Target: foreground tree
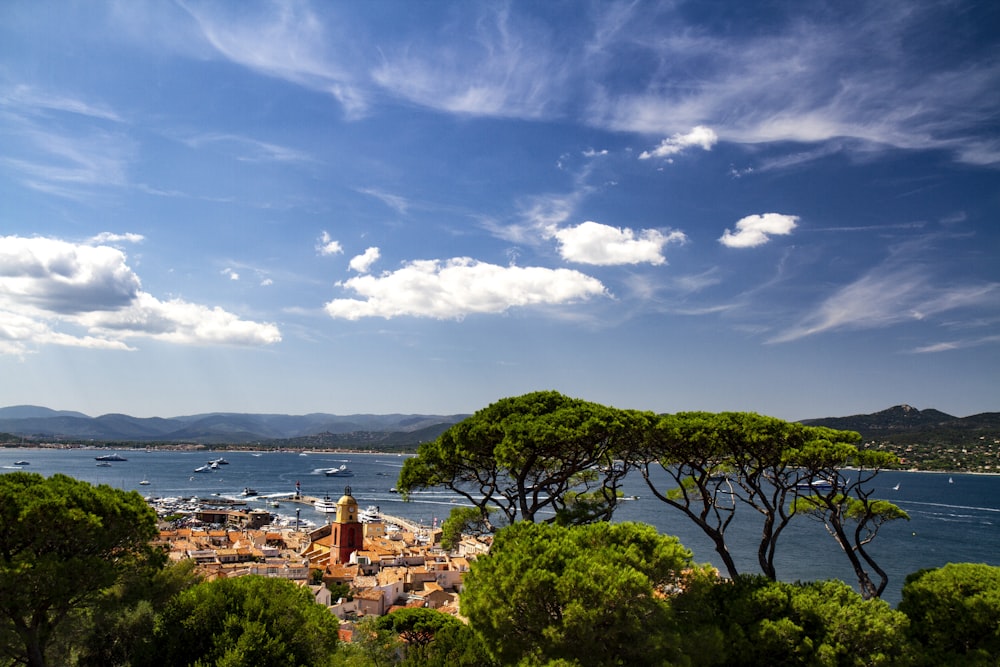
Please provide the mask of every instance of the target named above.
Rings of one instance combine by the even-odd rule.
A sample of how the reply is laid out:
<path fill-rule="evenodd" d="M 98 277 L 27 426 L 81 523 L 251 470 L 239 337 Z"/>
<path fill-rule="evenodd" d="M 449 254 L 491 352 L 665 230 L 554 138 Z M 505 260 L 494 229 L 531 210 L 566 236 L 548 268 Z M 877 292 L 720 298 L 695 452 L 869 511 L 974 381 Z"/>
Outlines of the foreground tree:
<path fill-rule="evenodd" d="M 245 576 L 197 584 L 174 598 L 164 611 L 154 634 L 158 653 L 153 665 L 216 665 L 228 667 L 283 667 L 290 664 L 303 667 L 328 665 L 337 648 L 339 622 L 325 607 L 316 603 L 309 590 L 284 579 Z"/>
<path fill-rule="evenodd" d="M 857 578 L 862 595 L 866 598 L 879 597 L 888 585 L 888 576 L 866 547 L 877 535 L 881 526 L 888 522 L 901 519 L 910 520 L 907 513 L 890 502 L 872 498 L 873 490 L 869 485 L 882 468 L 898 459 L 891 453 L 860 449 L 847 443 L 833 443 L 821 440 L 809 443 L 799 451 L 790 453 L 790 460 L 802 466 L 808 473 L 810 482 L 808 490 L 794 500 L 793 511 L 820 520 L 848 558 Z M 827 483 L 818 487 L 814 482 L 818 479 Z M 844 471 L 845 466 L 851 466 L 850 470 Z"/>
<path fill-rule="evenodd" d="M 101 592 L 115 584 L 129 571 L 139 568 L 156 556 L 147 544 L 156 534 L 156 514 L 136 491 L 127 492 L 104 485 L 96 486 L 59 474 L 46 478 L 33 473 L 16 472 L 0 476 L 0 634 L 2 655 L 30 667 L 42 667 L 49 663 L 47 651 L 56 638 L 56 632 L 71 613 L 80 613 L 93 606 L 101 598 Z M 59 656 L 58 663 L 66 663 L 66 656 Z"/>
<path fill-rule="evenodd" d="M 839 581 L 825 581 L 796 584 L 773 581 L 758 575 L 740 577 L 682 594 L 676 601 L 683 624 L 680 630 L 686 638 L 690 656 L 698 655 L 695 664 L 755 667 L 759 665 L 904 665 L 908 655 L 907 617 L 881 600 L 865 600 L 847 584 Z"/>
<path fill-rule="evenodd" d="M 499 531 L 489 554 L 476 560 L 465 580 L 460 608 L 495 660 L 504 666 L 526 660 L 535 665 L 558 659 L 590 665 L 667 665 L 675 656 L 678 641 L 671 631 L 673 625 L 667 596 L 678 590 L 691 566 L 691 554 L 673 537 L 659 535 L 651 526 L 631 523 L 611 524 L 604 522 L 572 527 L 521 522 Z"/>
<path fill-rule="evenodd" d="M 655 497 L 683 513 L 699 527 L 712 542 L 730 578 L 740 574 L 726 539 L 726 532 L 740 507 L 755 511 L 761 519 L 761 535 L 756 552 L 761 572 L 770 579 L 776 579 L 775 556 L 779 538 L 793 517 L 792 501 L 799 495 L 801 486 L 816 477 L 814 471 L 801 465 L 794 455 L 809 444 L 856 441 L 860 437 L 855 433 L 802 425 L 752 413 L 736 412 L 687 412 L 660 416 L 649 430 L 643 447 L 634 454 L 646 482 Z M 660 472 L 664 472 L 670 483 L 666 489 L 659 485 Z"/>
<path fill-rule="evenodd" d="M 626 466 L 615 464 L 643 438 L 651 414 L 620 410 L 546 391 L 502 399 L 448 429 L 435 441 L 421 444 L 416 457 L 406 460 L 397 485 L 403 495 L 422 488 L 444 486 L 466 498 L 477 510 L 489 531 L 497 529 L 490 516 L 497 511 L 510 525 L 516 521 L 562 521 L 575 524 L 610 518 L 616 507 Z"/>
<path fill-rule="evenodd" d="M 920 665 L 995 665 L 1000 652 L 1000 567 L 969 563 L 950 563 L 940 568 L 923 570 L 907 575 L 898 609 L 910 618 L 910 633 L 920 652 Z"/>

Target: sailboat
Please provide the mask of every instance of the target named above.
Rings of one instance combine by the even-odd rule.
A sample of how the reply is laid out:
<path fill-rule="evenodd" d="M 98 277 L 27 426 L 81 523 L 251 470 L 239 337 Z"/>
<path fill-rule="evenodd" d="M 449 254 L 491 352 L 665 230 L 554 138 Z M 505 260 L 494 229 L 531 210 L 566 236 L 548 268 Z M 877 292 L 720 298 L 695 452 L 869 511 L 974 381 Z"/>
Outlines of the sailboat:
<path fill-rule="evenodd" d="M 900 487 L 900 483 L 897 482 L 895 486 L 893 488 L 894 491 L 898 491 Z"/>
<path fill-rule="evenodd" d="M 950 475 L 949 478 L 948 482 L 950 483 L 954 483 L 954 481 L 952 477 Z"/>
<path fill-rule="evenodd" d="M 144 477 L 139 483 L 139 484 L 144 486 L 146 485 L 150 485 L 150 483 L 146 477 Z"/>

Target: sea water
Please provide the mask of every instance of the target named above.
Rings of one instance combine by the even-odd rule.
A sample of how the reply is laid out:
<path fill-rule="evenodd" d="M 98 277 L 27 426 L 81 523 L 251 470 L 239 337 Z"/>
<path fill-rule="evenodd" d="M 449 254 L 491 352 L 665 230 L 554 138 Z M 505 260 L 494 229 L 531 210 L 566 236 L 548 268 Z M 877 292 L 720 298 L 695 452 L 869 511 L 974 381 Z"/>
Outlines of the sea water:
<path fill-rule="evenodd" d="M 298 489 L 307 496 L 339 498 L 348 486 L 361 507 L 376 505 L 383 512 L 430 526 L 445 519 L 452 508 L 467 502 L 462 496 L 442 488 L 413 493 L 407 503 L 394 490 L 405 456 L 385 453 L 358 454 L 282 452 L 119 450 L 129 460 L 98 467 L 95 457 L 110 451 L 97 449 L 10 449 L 0 449 L 0 472 L 10 472 L 18 460 L 29 462 L 20 469 L 48 476 L 58 472 L 96 484 L 137 491 L 148 497 L 217 497 L 244 500 L 249 508 L 262 508 L 290 520 L 318 526 L 329 518 L 309 506 L 282 501 Z M 911 518 L 884 524 L 869 550 L 891 578 L 883 598 L 896 605 L 906 575 L 921 569 L 939 567 L 949 562 L 974 562 L 1000 566 L 1000 476 L 885 471 L 874 480 L 874 496 L 897 503 Z M 779 540 L 775 564 L 779 579 L 789 581 L 837 578 L 853 585 L 857 583 L 848 561 L 822 524 L 805 518 L 794 521 Z M 694 554 L 695 561 L 722 566 L 711 542 L 681 513 L 656 499 L 638 473 L 627 477 L 623 493 L 636 499 L 622 502 L 614 521 L 637 521 L 654 525 L 660 532 L 677 536 Z M 726 536 L 740 572 L 758 572 L 756 554 L 760 523 L 752 508 L 740 506 Z M 194 470 L 221 456 L 230 462 L 211 472 L 197 474 Z M 354 475 L 347 477 L 326 477 L 325 470 L 346 465 Z M 665 474 L 654 479 L 665 492 L 668 479 Z M 243 497 L 246 486 L 256 490 L 257 496 Z"/>

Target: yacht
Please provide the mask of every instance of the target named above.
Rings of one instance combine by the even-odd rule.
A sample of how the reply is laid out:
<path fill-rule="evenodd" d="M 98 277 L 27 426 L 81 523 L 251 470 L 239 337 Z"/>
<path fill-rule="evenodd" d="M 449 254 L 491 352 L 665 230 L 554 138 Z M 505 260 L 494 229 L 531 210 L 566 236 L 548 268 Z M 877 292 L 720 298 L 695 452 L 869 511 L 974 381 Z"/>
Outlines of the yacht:
<path fill-rule="evenodd" d="M 209 463 L 217 466 L 220 465 L 228 465 L 229 463 L 224 457 L 220 457 L 210 461 Z"/>
<path fill-rule="evenodd" d="M 325 513 L 334 513 L 337 509 L 337 503 L 328 496 L 326 496 L 322 499 L 315 500 L 314 507 L 317 511 Z"/>
<path fill-rule="evenodd" d="M 144 486 L 146 485 L 150 485 L 150 482 L 145 478 L 143 478 L 139 483 L 139 484 Z"/>
<path fill-rule="evenodd" d="M 113 453 L 95 457 L 95 460 L 104 462 L 117 461 L 127 461 L 126 457 L 123 457 L 117 453 Z"/>
<path fill-rule="evenodd" d="M 378 507 L 373 505 L 372 504 L 358 514 L 358 520 L 362 523 L 371 523 L 380 521 L 380 512 Z"/>

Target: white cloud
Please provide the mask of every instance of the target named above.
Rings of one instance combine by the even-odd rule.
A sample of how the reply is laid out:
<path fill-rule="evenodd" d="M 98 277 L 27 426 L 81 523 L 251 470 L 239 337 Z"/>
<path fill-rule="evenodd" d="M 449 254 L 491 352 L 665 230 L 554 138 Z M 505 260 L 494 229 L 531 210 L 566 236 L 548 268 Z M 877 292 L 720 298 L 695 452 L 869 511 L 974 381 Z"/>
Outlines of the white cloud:
<path fill-rule="evenodd" d="M 371 267 L 380 257 L 380 250 L 376 247 L 369 247 L 363 254 L 353 257 L 349 263 L 349 268 L 359 273 L 368 273 Z"/>
<path fill-rule="evenodd" d="M 203 38 L 220 54 L 233 62 L 261 73 L 334 96 L 342 105 L 347 116 L 353 118 L 363 115 L 368 105 L 366 95 L 356 82 L 350 67 L 341 66 L 330 52 L 332 46 L 348 41 L 331 32 L 331 27 L 336 25 L 336 20 L 325 22 L 302 3 L 277 3 L 269 6 L 273 9 L 260 14 L 243 5 L 230 8 L 198 4 L 182 6 L 195 20 Z"/>
<path fill-rule="evenodd" d="M 140 279 L 129 266 L 123 251 L 104 245 L 76 244 L 51 238 L 0 237 L 0 350 L 21 353 L 38 344 L 49 344 L 131 350 L 127 342 L 130 338 L 151 337 L 175 342 L 250 345 L 280 342 L 280 333 L 275 325 L 244 320 L 222 309 L 188 303 L 178 299 L 164 303 L 142 290 Z"/>
<path fill-rule="evenodd" d="M 722 237 L 717 240 L 728 247 L 737 248 L 755 247 L 767 243 L 770 235 L 788 235 L 797 226 L 798 216 L 773 213 L 747 216 L 737 221 L 735 233 L 726 228 Z"/>
<path fill-rule="evenodd" d="M 459 319 L 472 313 L 502 313 L 514 307 L 571 303 L 606 294 L 606 289 L 597 279 L 573 270 L 536 267 L 505 267 L 476 261 L 469 258 L 454 258 L 447 260 L 424 260 L 410 262 L 397 271 L 384 273 L 379 276 L 365 275 L 346 280 L 341 286 L 358 294 L 363 299 L 335 299 L 326 304 L 325 309 L 331 317 L 354 320 L 364 317 L 384 317 L 414 316 L 441 319 Z"/>
<path fill-rule="evenodd" d="M 933 283 L 928 267 L 908 260 L 909 254 L 899 253 L 851 283 L 837 290 L 797 324 L 773 338 L 770 342 L 786 342 L 833 330 L 847 329 L 854 330 L 882 328 L 900 323 L 925 320 L 941 313 L 971 306 L 995 305 L 1000 288 L 1000 283 L 990 283 L 942 286 Z M 932 347 L 924 351 L 937 351 Z"/>
<path fill-rule="evenodd" d="M 618 228 L 587 220 L 579 225 L 558 230 L 554 234 L 560 245 L 560 253 L 563 259 L 573 262 L 596 265 L 614 265 L 648 263 L 658 265 L 665 263 L 663 247 L 670 242 L 682 243 L 686 241 L 686 236 L 677 230 L 666 234 L 654 229 L 643 230 L 637 234 L 629 228 Z"/>
<path fill-rule="evenodd" d="M 227 268 L 222 270 L 222 274 L 228 277 L 232 281 L 240 281 L 240 274 L 231 268 Z"/>
<path fill-rule="evenodd" d="M 665 139 L 652 151 L 644 151 L 639 155 L 639 159 L 643 159 L 668 157 L 682 152 L 688 148 L 694 146 L 700 147 L 708 152 L 718 140 L 718 136 L 711 128 L 698 125 L 686 134 L 677 133 Z"/>
<path fill-rule="evenodd" d="M 103 232 L 89 239 L 89 245 L 121 242 L 136 243 L 141 243 L 144 239 L 144 235 L 133 233 L 127 233 L 121 234 L 109 232 Z"/>
<path fill-rule="evenodd" d="M 343 249 L 341 245 L 338 241 L 332 239 L 326 231 L 323 231 L 316 249 L 323 256 L 343 253 Z"/>
<path fill-rule="evenodd" d="M 458 39 L 440 40 L 435 33 L 416 47 L 384 51 L 385 59 L 372 72 L 373 81 L 393 94 L 420 105 L 457 114 L 528 118 L 546 118 L 562 101 L 557 92 L 563 88 L 570 68 L 567 55 L 541 46 L 551 40 L 547 30 L 538 24 L 520 20 L 516 13 L 505 7 L 497 10 L 490 9 L 474 20 L 467 33 Z"/>

